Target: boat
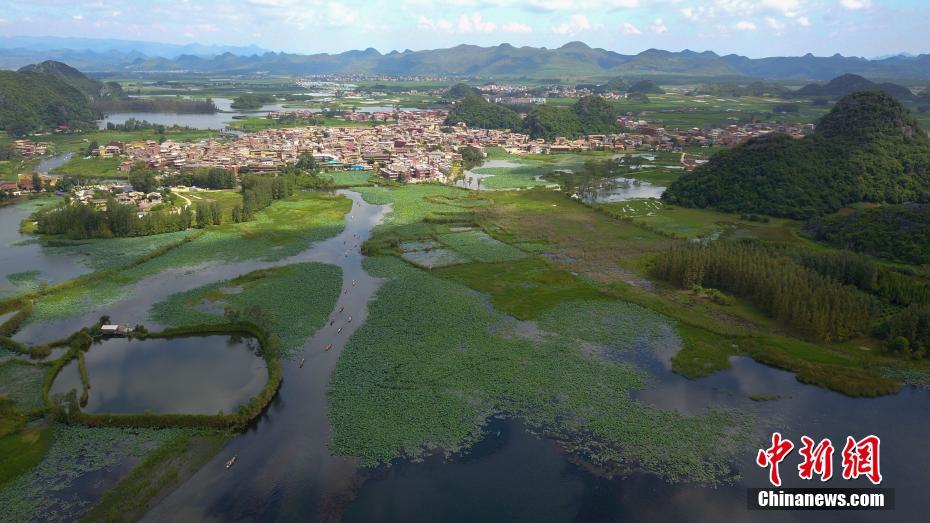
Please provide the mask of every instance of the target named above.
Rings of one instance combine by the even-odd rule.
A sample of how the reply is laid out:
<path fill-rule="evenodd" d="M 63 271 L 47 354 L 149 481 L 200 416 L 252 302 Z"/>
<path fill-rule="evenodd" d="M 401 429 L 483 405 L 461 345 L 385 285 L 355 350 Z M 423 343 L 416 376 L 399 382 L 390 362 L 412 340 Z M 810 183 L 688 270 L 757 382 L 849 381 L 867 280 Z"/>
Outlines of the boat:
<path fill-rule="evenodd" d="M 339 327 L 341 328 L 338 328 L 337 333 L 338 334 L 339 332 L 340 334 L 343 329 L 343 327 Z"/>
<path fill-rule="evenodd" d="M 339 308 L 339 313 L 342 313 L 344 310 L 344 306 L 343 306 Z"/>
<path fill-rule="evenodd" d="M 305 362 L 305 358 L 302 358 L 299 363 L 299 368 L 301 368 L 303 367 Z"/>
<path fill-rule="evenodd" d="M 325 348 L 326 351 L 328 351 L 332 349 L 333 348 L 333 344 L 329 343 Z"/>
<path fill-rule="evenodd" d="M 348 321 L 346 322 L 351 323 L 352 319 L 351 315 L 350 317 L 349 315 L 348 320 Z"/>
<path fill-rule="evenodd" d="M 331 326 L 333 325 L 335 320 L 333 319 L 331 319 L 329 325 Z"/>
<path fill-rule="evenodd" d="M 236 462 L 237 458 L 238 457 L 234 456 L 228 460 L 225 465 L 225 469 L 230 469 Z"/>

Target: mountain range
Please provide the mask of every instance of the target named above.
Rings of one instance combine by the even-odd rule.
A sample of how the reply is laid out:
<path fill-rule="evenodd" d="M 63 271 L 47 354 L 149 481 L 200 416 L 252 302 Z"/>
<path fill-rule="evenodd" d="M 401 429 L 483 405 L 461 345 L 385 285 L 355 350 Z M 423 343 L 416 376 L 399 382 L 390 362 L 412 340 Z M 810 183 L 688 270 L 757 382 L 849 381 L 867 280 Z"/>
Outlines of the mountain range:
<path fill-rule="evenodd" d="M 63 38 L 43 44 L 12 38 L 0 38 L 0 67 L 10 68 L 48 59 L 62 61 L 83 71 L 125 73 L 151 71 L 184 71 L 194 73 L 251 73 L 262 71 L 274 74 L 315 74 L 338 73 L 403 75 L 451 75 L 475 77 L 607 79 L 617 76 L 662 78 L 667 81 L 701 78 L 736 79 L 754 78 L 791 81 L 826 80 L 847 73 L 882 79 L 930 80 L 930 53 L 913 56 L 899 55 L 873 60 L 836 54 L 829 57 L 816 57 L 810 54 L 794 57 L 750 58 L 733 54 L 721 56 L 711 51 L 698 52 L 687 50 L 676 52 L 652 49 L 631 55 L 591 47 L 581 42 L 571 42 L 555 49 L 513 46 L 509 44 L 487 47 L 463 44 L 452 48 L 417 51 L 394 51 L 384 54 L 372 48 L 333 54 L 298 54 L 267 52 L 254 48 L 230 48 L 105 40 L 80 43 Z"/>

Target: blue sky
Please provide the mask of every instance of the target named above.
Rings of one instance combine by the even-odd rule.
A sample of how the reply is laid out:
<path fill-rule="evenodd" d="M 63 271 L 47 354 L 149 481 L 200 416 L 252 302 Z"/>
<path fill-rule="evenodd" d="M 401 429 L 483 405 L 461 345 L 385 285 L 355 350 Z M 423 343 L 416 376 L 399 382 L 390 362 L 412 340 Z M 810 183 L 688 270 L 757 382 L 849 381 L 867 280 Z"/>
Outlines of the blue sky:
<path fill-rule="evenodd" d="M 381 51 L 448 47 L 463 43 L 482 45 L 510 44 L 556 47 L 574 39 L 621 53 L 635 53 L 652 47 L 671 50 L 712 50 L 722 54 L 734 52 L 752 57 L 802 54 L 875 56 L 900 52 L 930 52 L 930 41 L 925 37 L 930 4 L 927 0 L 536 0 L 152 0 L 48 0 L 4 1 L 0 14 L 0 35 L 48 35 L 117 38 L 182 43 L 257 45 L 273 50 L 308 53 L 332 52 L 373 47 Z"/>

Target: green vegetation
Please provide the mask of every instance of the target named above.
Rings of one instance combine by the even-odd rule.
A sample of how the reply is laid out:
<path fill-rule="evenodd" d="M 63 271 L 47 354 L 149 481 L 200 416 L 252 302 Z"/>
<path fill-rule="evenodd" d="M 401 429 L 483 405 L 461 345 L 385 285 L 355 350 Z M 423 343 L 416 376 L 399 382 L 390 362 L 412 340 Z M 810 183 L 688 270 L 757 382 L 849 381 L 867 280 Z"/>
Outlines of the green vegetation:
<path fill-rule="evenodd" d="M 819 121 L 814 135 L 798 140 L 777 134 L 754 139 L 731 150 L 715 154 L 710 161 L 672 183 L 663 195 L 665 201 L 691 207 L 713 207 L 726 212 L 754 213 L 795 218 L 808 218 L 836 211 L 844 205 L 861 201 L 897 203 L 920 200 L 930 195 L 930 141 L 905 109 L 893 98 L 878 91 L 864 91 L 845 96 Z"/>
<path fill-rule="evenodd" d="M 227 281 L 221 281 L 174 295 L 153 307 L 151 315 L 153 320 L 163 325 L 178 326 L 201 323 L 222 323 L 227 321 L 224 316 L 242 317 L 265 326 L 279 338 L 282 355 L 287 356 L 295 353 L 314 332 L 324 325 L 329 313 L 333 310 L 341 289 L 341 272 L 338 267 L 316 263 L 303 263 L 252 272 Z"/>
<path fill-rule="evenodd" d="M 488 129 L 504 129 L 515 130 L 521 128 L 521 121 L 519 115 L 514 111 L 502 105 L 488 102 L 482 96 L 475 94 L 468 94 L 458 102 L 450 111 L 445 121 L 446 125 L 452 125 L 463 123 L 470 127 L 476 127 Z"/>
<path fill-rule="evenodd" d="M 144 429 L 92 428 L 56 423 L 40 432 L 33 445 L 47 446 L 47 451 L 39 462 L 0 488 L 0 519 L 7 521 L 25 521 L 39 514 L 50 519 L 61 520 L 72 520 L 87 508 L 87 502 L 78 501 L 73 497 L 64 497 L 57 494 L 79 485 L 79 478 L 91 473 L 105 470 L 146 457 L 158 447 L 190 433 L 190 429 Z"/>
<path fill-rule="evenodd" d="M 80 521 L 91 522 L 103 521 L 114 522 L 122 521 L 131 522 L 139 520 L 159 499 L 192 475 L 223 447 L 231 436 L 226 432 L 202 431 L 187 431 L 166 442 L 148 456 L 111 490 L 91 509 L 82 515 Z"/>
<path fill-rule="evenodd" d="M 16 408 L 23 410 L 39 409 L 43 407 L 42 390 L 43 383 L 48 370 L 46 366 L 38 365 L 20 360 L 10 360 L 0 364 L 0 396 L 4 396 L 13 402 Z"/>
<path fill-rule="evenodd" d="M 673 481 L 716 482 L 728 478 L 730 453 L 741 447 L 744 421 L 733 413 L 713 412 L 696 418 L 647 407 L 629 399 L 628 392 L 643 385 L 642 374 L 605 356 L 584 351 L 572 322 L 582 317 L 603 318 L 608 324 L 597 332 L 597 341 L 612 343 L 603 349 L 607 353 L 624 349 L 631 328 L 618 335 L 610 326 L 642 325 L 659 319 L 642 309 L 619 303 L 571 302 L 543 317 L 551 332 L 525 338 L 506 317 L 490 309 L 467 288 L 411 268 L 396 259 L 374 258 L 365 260 L 371 274 L 388 279 L 371 305 L 369 318 L 349 342 L 334 373 L 330 388 L 333 446 L 337 452 L 361 457 L 368 464 L 387 462 L 402 456 L 417 456 L 433 450 L 461 451 L 480 438 L 485 419 L 494 414 L 512 415 L 572 446 L 586 449 L 587 458 L 603 466 L 632 461 Z M 648 343 L 658 331 L 645 330 L 641 338 Z"/>
<path fill-rule="evenodd" d="M 661 88 L 652 80 L 644 79 L 646 80 L 641 80 L 634 83 L 628 88 L 628 92 L 632 94 L 663 94 L 666 92 Z"/>
<path fill-rule="evenodd" d="M 550 141 L 560 137 L 572 139 L 591 134 L 602 134 L 620 131 L 616 123 L 616 108 L 598 95 L 589 95 L 581 98 L 568 109 L 552 106 L 538 106 L 528 113 L 526 119 L 523 123 L 523 129 L 534 139 L 542 138 Z"/>
<path fill-rule="evenodd" d="M 654 269 L 655 276 L 683 288 L 690 288 L 696 285 L 730 292 L 746 298 L 766 312 L 811 337 L 826 341 L 840 341 L 862 335 L 867 331 L 870 319 L 877 310 L 876 304 L 864 293 L 843 285 L 785 257 L 777 257 L 777 252 L 759 245 L 745 242 L 715 242 L 705 245 L 691 243 L 677 246 L 656 258 Z"/>
<path fill-rule="evenodd" d="M 230 108 L 241 110 L 255 110 L 260 109 L 263 105 L 275 103 L 276 99 L 273 95 L 267 94 L 244 94 L 234 98 Z"/>
<path fill-rule="evenodd" d="M 810 221 L 804 226 L 804 232 L 813 238 L 838 248 L 843 248 L 898 262 L 914 264 L 930 264 L 930 204 L 904 204 L 857 210 L 851 212 L 824 217 Z"/>
<path fill-rule="evenodd" d="M 174 97 L 158 96 L 160 97 L 138 97 L 110 98 L 96 102 L 95 107 L 99 110 L 107 113 L 134 112 L 152 113 L 161 112 L 196 114 L 204 114 L 215 113 L 218 109 L 210 98 L 203 100 Z"/>
<path fill-rule="evenodd" d="M 249 222 L 225 224 L 183 239 L 173 244 L 169 243 L 145 256 L 141 261 L 103 275 L 76 281 L 63 287 L 50 286 L 50 292 L 37 303 L 34 316 L 36 320 L 70 317 L 92 307 L 114 302 L 124 296 L 132 284 L 147 276 L 169 268 L 192 267 L 211 262 L 233 262 L 249 259 L 272 261 L 282 259 L 300 252 L 313 242 L 333 236 L 344 228 L 344 214 L 351 208 L 351 201 L 344 197 L 315 193 L 298 193 L 285 200 L 280 200 L 256 214 L 255 219 Z"/>
<path fill-rule="evenodd" d="M 96 111 L 91 107 L 90 100 L 77 89 L 52 76 L 36 72 L 24 72 L 0 71 L 0 90 L 5 94 L 0 101 L 0 128 L 11 135 L 20 136 L 39 131 L 50 131 L 61 126 L 76 130 L 95 128 Z"/>
<path fill-rule="evenodd" d="M 119 158 L 105 158 L 97 157 L 87 158 L 75 156 L 54 170 L 55 174 L 69 176 L 82 179 L 124 179 L 128 178 L 128 174 L 119 170 L 119 167 L 121 162 Z"/>

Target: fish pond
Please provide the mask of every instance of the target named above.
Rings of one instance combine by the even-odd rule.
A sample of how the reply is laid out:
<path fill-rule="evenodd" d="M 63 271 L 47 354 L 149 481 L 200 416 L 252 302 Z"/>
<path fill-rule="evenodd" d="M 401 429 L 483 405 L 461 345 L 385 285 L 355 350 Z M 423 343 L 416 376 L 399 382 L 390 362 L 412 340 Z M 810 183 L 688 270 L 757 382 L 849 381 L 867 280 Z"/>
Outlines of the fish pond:
<path fill-rule="evenodd" d="M 131 340 L 127 338 L 111 338 L 93 345 L 84 357 L 90 384 L 87 404 L 82 410 L 91 413 L 144 413 L 215 414 L 220 411 L 231 412 L 257 394 L 266 383 L 268 376 L 266 362 L 256 354 L 259 345 L 253 338 L 219 335 L 177 338 L 151 338 L 143 340 Z M 50 395 L 76 390 L 80 393 L 82 385 L 79 363 L 76 359 L 65 365 L 53 383 Z"/>

